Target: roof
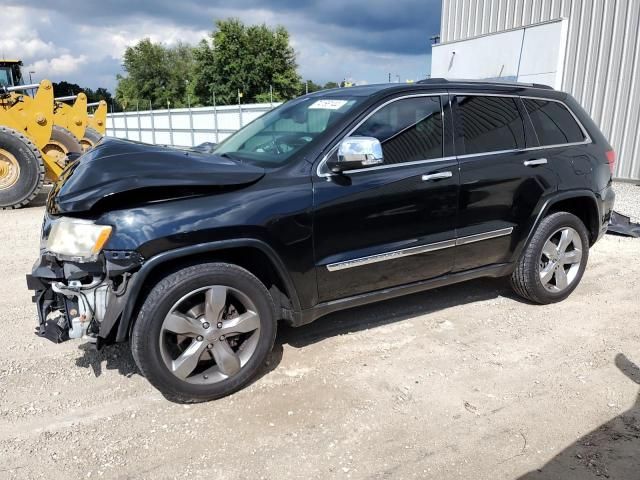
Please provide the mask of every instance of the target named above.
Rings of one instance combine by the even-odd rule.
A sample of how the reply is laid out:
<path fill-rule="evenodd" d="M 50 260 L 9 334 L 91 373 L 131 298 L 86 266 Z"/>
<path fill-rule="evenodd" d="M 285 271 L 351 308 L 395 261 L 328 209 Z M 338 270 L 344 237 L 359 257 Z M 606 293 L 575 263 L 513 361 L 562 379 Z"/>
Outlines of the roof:
<path fill-rule="evenodd" d="M 316 96 L 321 97 L 336 95 L 363 96 L 370 96 L 385 91 L 400 91 L 422 89 L 439 88 L 443 89 L 452 88 L 457 88 L 482 87 L 499 90 L 510 89 L 532 88 L 536 89 L 553 90 L 550 86 L 532 83 L 526 83 L 492 80 L 458 80 L 439 78 L 431 78 L 412 83 L 387 83 L 355 86 L 343 88 L 338 88 L 326 90 L 322 90 L 309 94 L 310 97 Z"/>

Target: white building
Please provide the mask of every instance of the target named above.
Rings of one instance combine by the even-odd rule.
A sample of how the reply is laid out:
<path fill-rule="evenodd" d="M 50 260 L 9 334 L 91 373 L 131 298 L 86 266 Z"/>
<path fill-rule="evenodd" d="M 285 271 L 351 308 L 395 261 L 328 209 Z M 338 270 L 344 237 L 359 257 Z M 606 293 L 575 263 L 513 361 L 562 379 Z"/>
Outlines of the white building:
<path fill-rule="evenodd" d="M 555 88 L 571 93 L 590 114 L 613 146 L 617 155 L 615 178 L 640 180 L 640 0 L 443 0 L 441 24 L 441 43 L 433 46 L 432 77 L 458 78 L 498 78 L 551 85 Z"/>

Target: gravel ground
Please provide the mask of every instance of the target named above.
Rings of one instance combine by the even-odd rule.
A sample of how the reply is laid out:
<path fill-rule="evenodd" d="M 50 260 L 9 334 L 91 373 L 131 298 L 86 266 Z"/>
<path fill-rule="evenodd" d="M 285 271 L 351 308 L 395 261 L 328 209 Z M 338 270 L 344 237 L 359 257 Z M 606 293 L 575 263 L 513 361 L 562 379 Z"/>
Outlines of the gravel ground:
<path fill-rule="evenodd" d="M 617 182 L 615 185 L 616 199 L 615 206 L 615 210 L 622 214 L 631 217 L 631 221 L 638 223 L 640 222 L 640 182 L 629 183 Z"/>
<path fill-rule="evenodd" d="M 608 235 L 592 249 L 584 280 L 571 297 L 558 305 L 542 306 L 529 305 L 513 296 L 504 280 L 480 280 L 335 314 L 300 329 L 282 328 L 265 374 L 248 388 L 221 401 L 188 406 L 169 403 L 138 374 L 126 345 L 107 348 L 98 353 L 77 341 L 56 345 L 32 335 L 37 318 L 23 279 L 37 255 L 42 198 L 38 206 L 0 214 L 0 290 L 2 294 L 0 325 L 8 341 L 0 348 L 0 478 L 20 479 L 43 478 L 225 478 L 325 478 L 542 479 L 640 478 L 640 302 L 640 240 Z M 640 186 L 618 185 L 618 210 L 638 217 Z"/>

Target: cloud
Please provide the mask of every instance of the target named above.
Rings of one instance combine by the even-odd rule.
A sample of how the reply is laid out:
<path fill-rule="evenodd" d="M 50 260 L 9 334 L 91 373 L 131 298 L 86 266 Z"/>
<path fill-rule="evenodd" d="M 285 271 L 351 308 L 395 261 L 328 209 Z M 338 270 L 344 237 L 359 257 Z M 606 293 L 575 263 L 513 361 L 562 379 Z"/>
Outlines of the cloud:
<path fill-rule="evenodd" d="M 337 81 L 347 78 L 356 81 L 374 83 L 386 81 L 390 72 L 394 80 L 398 74 L 401 80 L 422 78 L 430 69 L 430 52 L 429 37 L 439 31 L 441 0 L 353 0 L 349 2 L 334 0 L 301 2 L 297 0 L 237 0 L 232 3 L 225 0 L 184 0 L 180 2 L 165 0 L 113 0 L 108 2 L 67 0 L 23 1 L 8 0 L 3 8 L 3 29 L 0 33 L 0 53 L 8 57 L 19 57 L 36 72 L 35 79 L 47 75 L 53 80 L 65 80 L 94 88 L 98 86 L 114 89 L 117 74 L 122 72 L 121 61 L 125 48 L 146 37 L 168 44 L 181 42 L 196 43 L 212 29 L 214 20 L 235 16 L 246 23 L 265 23 L 270 26 L 283 25 L 289 30 L 302 76 L 318 82 Z"/>

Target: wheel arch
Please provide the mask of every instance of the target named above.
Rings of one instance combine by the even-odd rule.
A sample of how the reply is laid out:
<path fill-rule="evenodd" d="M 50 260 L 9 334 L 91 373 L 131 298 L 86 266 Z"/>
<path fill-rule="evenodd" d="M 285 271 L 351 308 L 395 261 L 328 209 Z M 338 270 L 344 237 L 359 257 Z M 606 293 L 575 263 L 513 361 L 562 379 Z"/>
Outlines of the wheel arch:
<path fill-rule="evenodd" d="M 594 243 L 598 237 L 600 212 L 596 196 L 592 190 L 573 190 L 571 191 L 559 192 L 540 201 L 539 206 L 536 210 L 537 212 L 530 223 L 526 236 L 514 253 L 512 261 L 517 261 L 523 251 L 529 244 L 534 233 L 543 219 L 550 214 L 560 211 L 566 211 L 575 215 L 582 220 L 589 233 L 590 246 Z"/>
<path fill-rule="evenodd" d="M 127 287 L 128 295 L 118 323 L 115 341 L 120 342 L 127 340 L 135 319 L 135 315 L 148 291 L 164 276 L 186 266 L 206 262 L 217 261 L 235 264 L 248 270 L 262 281 L 272 294 L 276 294 L 281 298 L 273 298 L 283 313 L 287 310 L 300 311 L 300 304 L 296 289 L 282 261 L 275 251 L 264 241 L 253 239 L 236 239 L 232 240 L 205 243 L 171 250 L 156 255 L 145 261 L 141 269 L 132 276 Z"/>

